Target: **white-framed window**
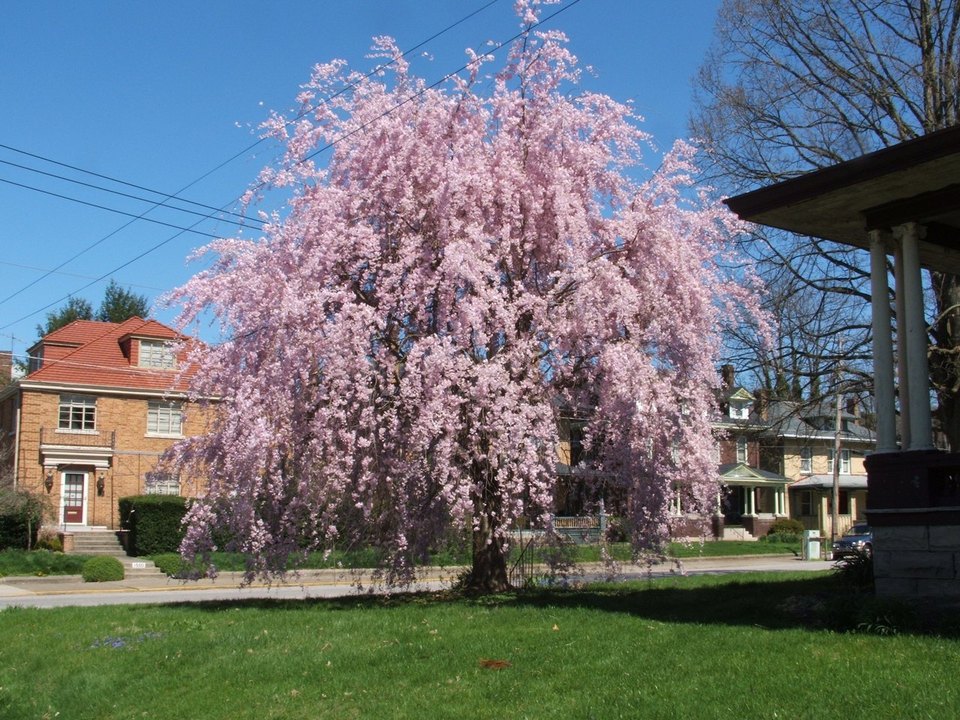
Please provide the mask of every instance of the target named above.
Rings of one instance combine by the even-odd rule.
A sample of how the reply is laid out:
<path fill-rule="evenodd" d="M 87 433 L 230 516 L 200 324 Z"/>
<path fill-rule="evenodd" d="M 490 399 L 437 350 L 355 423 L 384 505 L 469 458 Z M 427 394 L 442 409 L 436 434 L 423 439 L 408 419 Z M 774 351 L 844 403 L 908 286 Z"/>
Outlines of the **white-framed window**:
<path fill-rule="evenodd" d="M 146 494 L 166 495 L 180 495 L 180 482 L 179 477 L 173 474 L 164 472 L 151 472 L 146 474 L 145 483 L 145 490 Z"/>
<path fill-rule="evenodd" d="M 813 456 L 811 447 L 801 447 L 799 452 L 800 464 L 800 473 L 812 473 L 812 460 Z"/>
<path fill-rule="evenodd" d="M 846 449 L 841 449 L 840 474 L 850 474 L 850 451 Z M 831 448 L 828 452 L 828 473 L 832 473 L 834 469 L 834 450 Z"/>
<path fill-rule="evenodd" d="M 750 404 L 741 400 L 731 400 L 729 406 L 729 416 L 734 419 L 741 419 L 745 420 L 749 418 L 750 408 Z"/>
<path fill-rule="evenodd" d="M 172 369 L 176 367 L 176 358 L 170 343 L 160 340 L 140 340 L 139 361 L 139 366 L 142 367 L 164 369 Z"/>
<path fill-rule="evenodd" d="M 182 436 L 182 404 L 178 402 L 158 401 L 148 401 L 147 424 L 147 435 Z"/>
<path fill-rule="evenodd" d="M 748 444 L 746 436 L 738 436 L 736 440 L 736 458 L 738 463 L 748 463 Z"/>
<path fill-rule="evenodd" d="M 59 401 L 59 408 L 58 429 L 63 430 L 82 432 L 92 432 L 96 430 L 96 397 L 71 394 L 61 394 Z"/>

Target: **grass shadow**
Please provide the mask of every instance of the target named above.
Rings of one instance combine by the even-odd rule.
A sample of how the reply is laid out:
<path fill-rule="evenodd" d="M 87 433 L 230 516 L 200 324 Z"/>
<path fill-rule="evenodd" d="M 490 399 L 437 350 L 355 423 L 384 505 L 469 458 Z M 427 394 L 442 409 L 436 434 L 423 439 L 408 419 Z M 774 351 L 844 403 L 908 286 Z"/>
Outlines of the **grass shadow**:
<path fill-rule="evenodd" d="M 371 594 L 301 600 L 275 599 L 222 600 L 187 604 L 183 606 L 212 613 L 241 608 L 281 611 L 317 607 L 329 612 L 417 605 L 426 607 L 447 603 L 462 603 L 488 607 L 575 608 L 626 614 L 663 622 L 757 627 L 770 630 L 795 629 L 887 635 L 910 634 L 960 638 L 960 617 L 955 608 L 876 597 L 872 592 L 857 591 L 843 584 L 835 575 L 814 575 L 785 579 L 774 574 L 746 573 L 733 576 L 695 576 L 588 585 L 568 588 L 535 588 L 488 596 L 467 596 L 454 592 Z"/>

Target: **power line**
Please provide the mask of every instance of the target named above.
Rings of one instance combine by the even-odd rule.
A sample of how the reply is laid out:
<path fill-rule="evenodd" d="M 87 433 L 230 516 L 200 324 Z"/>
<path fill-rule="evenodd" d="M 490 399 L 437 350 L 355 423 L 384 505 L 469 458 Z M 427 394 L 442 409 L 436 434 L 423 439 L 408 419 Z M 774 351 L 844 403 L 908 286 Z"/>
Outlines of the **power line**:
<path fill-rule="evenodd" d="M 128 227 L 161 204 L 158 203 L 98 240 L 82 249 L 60 264 L 50 273 L 43 275 L 0 301 L 1 305 L 48 277 L 53 272 L 60 269 Z M 400 57 L 405 57 L 493 5 L 500 0 L 489 0 L 485 4 L 417 44 L 403 53 Z M 266 138 L 262 137 L 167 197 L 169 199 L 176 197 L 236 159 L 260 145 Z M 395 63 L 395 58 L 388 62 L 380 64 L 362 78 L 368 78 Z M 360 83 L 360 79 L 321 101 L 324 103 L 356 86 Z M 321 105 L 306 108 L 287 124 L 295 122 Z M 223 211 L 237 202 L 243 196 L 241 195 L 221 207 L 217 212 Z M 147 251 L 151 252 L 182 234 L 178 233 Z M 68 297 L 69 295 L 26 316 L 22 320 L 46 309 Z M 263 183 L 258 183 L 255 188 L 263 187 Z M 76 292 L 91 286 L 88 284 Z M 144 255 L 140 254 L 134 259 L 138 259 Z M 129 262 L 120 267 L 126 267 Z M 195 227 L 198 223 L 190 227 Z"/>
<path fill-rule="evenodd" d="M 163 197 L 165 199 L 158 205 L 164 205 L 167 200 L 175 199 L 180 202 L 216 212 L 225 212 L 246 221 L 261 222 L 255 218 L 249 218 L 243 214 L 230 211 L 224 211 L 216 207 L 170 194 L 107 175 L 92 171 L 31 152 L 0 143 L 0 148 L 85 174 Z M 96 185 L 85 183 L 81 181 L 1 159 L 1 163 L 36 173 L 104 191 L 149 202 L 154 201 L 123 193 Z M 166 205 L 174 209 L 181 210 L 177 207 Z"/>
<path fill-rule="evenodd" d="M 330 149 L 340 142 L 349 138 L 397 110 L 424 95 L 428 91 L 444 83 L 470 67 L 474 63 L 471 61 L 448 73 L 438 80 L 416 92 L 382 113 L 348 132 L 338 137 L 296 162 L 294 166 L 299 165 Z M 579 3 L 582 0 L 572 0 L 567 4 L 506 40 L 498 43 L 489 54 L 497 52 L 505 46 L 527 35 L 534 29 Z"/>
<path fill-rule="evenodd" d="M 211 215 L 203 215 L 201 219 L 188 228 L 124 211 L 99 204 L 79 199 L 10 180 L 5 178 L 0 178 L 0 182 L 14 186 L 88 206 L 152 223 L 215 239 L 220 236 L 194 229 L 203 220 L 211 219 Z"/>
<path fill-rule="evenodd" d="M 75 179 L 6 160 L 0 159 L 0 163 L 30 172 L 107 193 L 151 204 L 153 209 L 157 207 L 162 207 L 196 216 L 209 217 L 208 214 L 168 204 L 168 200 L 172 199 L 216 212 L 220 212 L 218 208 L 188 200 L 167 196 L 159 203 L 155 200 Z M 243 222 L 222 217 L 217 220 L 243 227 L 249 221 L 254 223 L 263 224 L 258 218 L 248 218 L 240 214 L 227 211 L 226 214 L 241 218 Z M 118 180 L 116 182 L 157 194 L 162 193 Z M 46 160 L 51 163 L 61 164 L 51 160 Z M 1 144 L 0 147 L 9 147 Z"/>
<path fill-rule="evenodd" d="M 428 91 L 444 83 L 471 66 L 473 62 L 468 62 L 428 86 L 423 88 L 401 102 L 362 125 L 338 137 L 295 163 L 297 165 L 304 163 L 349 138 L 412 101 L 422 96 Z M 5 329 L 51 307 L 88 288 L 140 259 L 177 238 L 185 232 L 196 232 L 192 229 L 211 216 L 207 216 L 168 238 L 156 244 L 73 292 L 0 328 Z M 540 19 L 509 38 L 498 43 L 488 54 L 495 53 L 514 41 L 522 37 L 578 4 L 582 0 L 571 0 L 570 2 L 547 16 Z M 183 188 L 180 193 L 264 140 L 263 138 Z M 363 77 L 368 78 L 396 61 L 392 61 L 377 67 Z M 325 102 L 357 85 L 358 81 L 323 100 Z M 313 110 L 304 110 L 295 119 L 285 123 L 288 125 Z M 492 0 L 486 5 L 474 12 L 471 16 L 491 5 L 498 0 Z M 255 189 L 264 186 L 262 182 L 255 186 Z M 403 53 L 402 58 L 414 50 Z M 462 20 L 450 26 L 459 24 Z M 444 30 L 434 36 L 439 36 Z"/>

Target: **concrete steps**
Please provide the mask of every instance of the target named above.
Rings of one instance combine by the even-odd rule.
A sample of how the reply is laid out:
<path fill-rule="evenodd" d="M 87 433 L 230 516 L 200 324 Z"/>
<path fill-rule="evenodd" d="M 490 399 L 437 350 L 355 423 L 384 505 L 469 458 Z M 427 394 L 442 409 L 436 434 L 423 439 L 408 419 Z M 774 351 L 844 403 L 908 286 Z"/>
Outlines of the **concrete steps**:
<path fill-rule="evenodd" d="M 743 527 L 737 526 L 728 526 L 723 528 L 723 540 L 756 540 L 756 538 L 748 531 Z"/>
<path fill-rule="evenodd" d="M 124 566 L 125 578 L 163 578 L 167 577 L 147 558 L 131 557 L 126 554 L 115 532 L 107 529 L 73 533 L 73 548 L 70 552 L 74 554 L 109 556 L 117 558 Z"/>

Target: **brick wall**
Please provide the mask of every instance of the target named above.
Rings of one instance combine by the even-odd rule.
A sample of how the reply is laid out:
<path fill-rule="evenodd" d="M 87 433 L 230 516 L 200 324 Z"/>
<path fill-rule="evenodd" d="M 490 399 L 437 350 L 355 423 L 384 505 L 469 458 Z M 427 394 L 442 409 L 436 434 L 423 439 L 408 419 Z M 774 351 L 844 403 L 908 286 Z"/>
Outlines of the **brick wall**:
<path fill-rule="evenodd" d="M 19 482 L 23 488 L 42 495 L 49 500 L 45 521 L 50 524 L 57 524 L 60 518 L 62 470 L 86 473 L 86 517 L 88 525 L 119 527 L 118 500 L 122 497 L 144 493 L 147 474 L 153 470 L 163 452 L 178 439 L 147 436 L 147 414 L 149 398 L 114 395 L 98 395 L 96 415 L 97 445 L 110 445 L 112 432 L 116 434 L 109 468 L 96 468 L 91 465 L 81 465 L 52 469 L 53 485 L 49 494 L 44 487 L 45 471 L 40 444 L 41 428 L 45 429 L 45 443 L 53 442 L 69 444 L 78 437 L 57 433 L 60 393 L 24 389 L 19 458 Z M 185 406 L 183 431 L 185 436 L 202 432 L 205 425 L 204 413 L 197 406 Z M 98 492 L 97 481 L 101 476 L 103 480 L 102 495 Z M 188 495 L 188 488 L 182 487 L 181 491 Z"/>

